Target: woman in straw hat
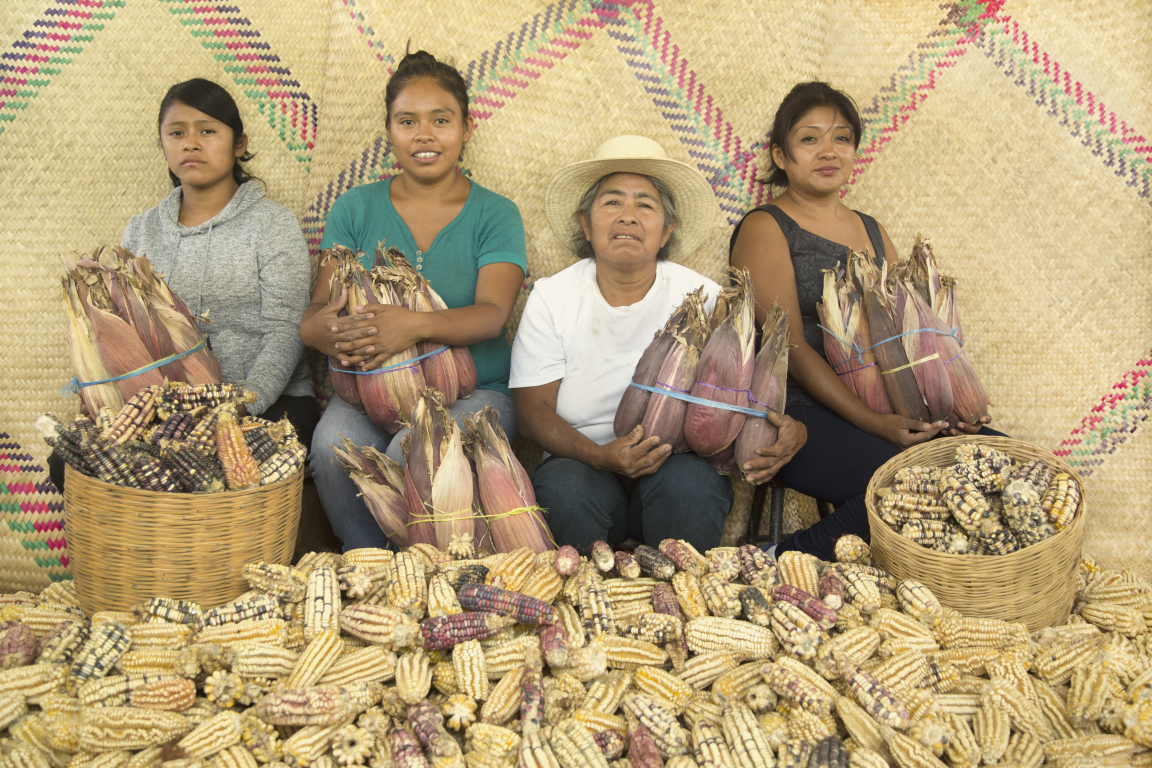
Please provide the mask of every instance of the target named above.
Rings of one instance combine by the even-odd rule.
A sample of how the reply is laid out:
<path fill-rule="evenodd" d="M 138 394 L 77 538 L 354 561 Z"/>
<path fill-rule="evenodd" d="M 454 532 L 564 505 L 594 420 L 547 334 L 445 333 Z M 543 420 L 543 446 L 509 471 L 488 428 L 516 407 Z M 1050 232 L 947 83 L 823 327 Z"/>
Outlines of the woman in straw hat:
<path fill-rule="evenodd" d="M 794 548 L 832 561 L 836 539 L 848 533 L 870 538 L 863 491 L 875 470 L 898 452 L 943 434 L 1001 434 L 975 424 L 949 428 L 947 420 L 931 423 L 873 411 L 845 386 L 827 362 L 816 307 L 822 292 L 823 270 L 843 267 L 849 248 L 872 253 L 878 266 L 897 264 L 895 249 L 885 230 L 870 216 L 851 210 L 840 201 L 840 193 L 851 177 L 861 133 L 861 119 L 850 97 L 822 82 L 799 83 L 784 99 L 775 116 L 769 142 L 772 167 L 765 183 L 782 190 L 771 202 L 748 213 L 733 231 L 730 248 L 731 265 L 750 270 L 756 296 L 758 321 L 775 301 L 789 313 L 790 348 L 787 411 L 808 426 L 808 443 L 776 477 L 783 485 L 837 505 L 836 511 L 805 531 L 798 531 L 775 547 L 774 555 Z"/>
<path fill-rule="evenodd" d="M 549 511 L 549 525 L 559 543 L 588 547 L 597 539 L 616 543 L 630 536 L 653 545 L 666 538 L 684 538 L 701 551 L 717 545 L 732 501 L 731 484 L 703 459 L 691 453 L 676 454 L 656 436 L 645 438 L 642 426 L 618 440 L 613 431 L 614 414 L 642 353 L 688 292 L 702 288 L 713 304 L 720 285 L 668 259 L 696 248 L 719 210 L 712 189 L 696 168 L 668 158 L 657 142 L 639 136 L 619 136 L 602 143 L 592 159 L 570 164 L 554 176 L 545 193 L 545 209 L 551 228 L 582 259 L 554 276 L 537 281 L 525 307 L 513 347 L 511 380 L 520 431 L 549 453 L 532 478 L 538 504 Z M 746 468 L 754 480 L 765 480 L 804 443 L 804 426 L 772 415 L 780 428 L 780 440 Z"/>

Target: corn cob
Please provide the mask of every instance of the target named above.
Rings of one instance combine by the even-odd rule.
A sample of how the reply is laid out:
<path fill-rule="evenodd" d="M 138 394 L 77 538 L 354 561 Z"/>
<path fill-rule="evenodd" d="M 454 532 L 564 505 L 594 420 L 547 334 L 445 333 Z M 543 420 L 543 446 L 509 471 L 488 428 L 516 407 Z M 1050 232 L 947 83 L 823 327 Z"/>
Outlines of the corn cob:
<path fill-rule="evenodd" d="M 739 615 L 741 611 L 738 589 L 723 576 L 715 573 L 708 573 L 700 578 L 700 588 L 706 605 L 711 615 L 718 617 L 731 618 Z"/>
<path fill-rule="evenodd" d="M 1080 614 L 1083 618 L 1100 628 L 1107 631 L 1115 631 L 1130 637 L 1144 634 L 1147 630 L 1147 625 L 1141 611 L 1118 603 L 1091 603 L 1082 608 Z"/>
<path fill-rule="evenodd" d="M 603 581 L 599 574 L 594 569 L 586 569 L 578 578 L 578 596 L 580 613 L 584 634 L 590 638 L 613 633 L 615 625 L 614 615 L 607 597 Z"/>
<path fill-rule="evenodd" d="M 910 725 L 910 714 L 903 704 L 873 676 L 847 661 L 839 661 L 839 669 L 842 677 L 852 692 L 856 700 L 865 711 L 881 723 L 890 727 L 902 730 Z"/>
<path fill-rule="evenodd" d="M 229 490 L 238 490 L 260 484 L 260 469 L 245 441 L 233 412 L 225 411 L 220 414 L 217 420 L 215 437 L 218 457 Z"/>
<path fill-rule="evenodd" d="M 788 731 L 790 739 L 804 742 L 810 747 L 835 732 L 835 721 L 831 718 L 823 718 L 803 708 L 791 705 L 786 702 L 781 705 L 781 710 L 786 713 L 788 720 Z"/>
<path fill-rule="evenodd" d="M 553 603 L 562 589 L 563 581 L 553 568 L 548 565 L 538 565 L 521 588 L 521 593 L 547 604 Z"/>
<path fill-rule="evenodd" d="M 774 601 L 781 601 L 789 603 L 797 607 L 819 624 L 822 629 L 830 629 L 836 623 L 837 617 L 834 610 L 813 595 L 789 584 L 779 584 L 772 588 L 772 597 Z"/>
<path fill-rule="evenodd" d="M 421 637 L 420 626 L 409 616 L 396 609 L 390 607 L 360 603 L 353 603 L 340 612 L 339 625 L 344 632 L 372 643 L 381 645 L 390 649 L 398 649 L 410 647 Z"/>
<path fill-rule="evenodd" d="M 721 706 L 715 703 L 706 692 L 698 691 L 685 709 L 683 717 L 686 725 L 691 728 L 699 721 L 704 720 L 715 723 L 721 722 L 723 710 Z M 662 706 L 666 706 L 663 701 L 657 701 Z"/>
<path fill-rule="evenodd" d="M 155 492 L 172 493 L 181 491 L 182 487 L 172 472 L 156 457 L 149 455 L 136 455 L 131 457 L 128 466 L 141 489 Z"/>
<path fill-rule="evenodd" d="M 683 540 L 665 539 L 659 543 L 658 551 L 671 561 L 677 570 L 688 572 L 698 577 L 703 575 L 708 569 L 708 561 L 687 542 Z"/>
<path fill-rule="evenodd" d="M 485 661 L 485 657 L 478 640 L 469 640 L 455 645 L 452 655 L 452 661 L 460 691 L 478 700 L 486 699 L 490 690 L 488 674 Z"/>
<path fill-rule="evenodd" d="M 933 632 L 944 649 L 972 647 L 994 648 L 1001 649 L 1017 642 L 1025 642 L 1027 638 L 1027 629 L 1021 624 L 1014 624 L 994 619 L 959 616 L 954 618 L 945 618 Z"/>
<path fill-rule="evenodd" d="M 564 545 L 559 548 L 555 555 L 553 562 L 553 568 L 559 576 L 567 578 L 575 574 L 580 562 L 580 558 L 578 553 L 575 548 L 570 545 Z"/>
<path fill-rule="evenodd" d="M 887 735 L 887 745 L 896 763 L 903 768 L 945 768 L 945 764 L 938 759 L 929 749 L 910 737 L 895 731 L 889 731 Z"/>
<path fill-rule="evenodd" d="M 513 617 L 517 622 L 535 624 L 550 624 L 556 621 L 556 613 L 553 607 L 537 599 L 518 593 L 487 585 L 473 584 L 464 584 L 457 590 L 461 606 L 469 610 L 484 611 Z"/>
<path fill-rule="evenodd" d="M 243 577 L 253 589 L 258 589 L 286 602 L 299 602 L 305 598 L 308 578 L 294 567 L 263 562 L 248 564 L 243 567 L 242 572 Z"/>
<path fill-rule="evenodd" d="M 587 689 L 587 693 L 579 705 L 579 709 L 590 710 L 610 714 L 615 712 L 620 706 L 624 695 L 629 689 L 634 679 L 633 672 L 619 670 L 613 670 L 591 682 Z"/>
<path fill-rule="evenodd" d="M 733 581 L 741 576 L 740 547 L 715 547 L 707 552 L 708 562 L 708 572 L 718 575 L 728 581 Z"/>
<path fill-rule="evenodd" d="M 430 651 L 448 649 L 460 643 L 471 640 L 479 640 L 493 635 L 515 623 L 516 618 L 495 613 L 457 613 L 428 619 L 420 624 L 420 633 L 424 649 Z"/>
<path fill-rule="evenodd" d="M 770 606 L 763 590 L 758 587 L 747 587 L 740 590 L 738 595 L 741 605 L 741 613 L 748 621 L 756 625 L 764 627 L 770 626 Z"/>
<path fill-rule="evenodd" d="M 220 626 L 231 623 L 236 623 L 247 620 L 258 620 L 268 618 L 277 618 L 281 615 L 279 602 L 276 598 L 269 595 L 259 595 L 253 597 L 235 601 L 199 614 L 195 624 L 197 631 L 209 626 Z"/>
<path fill-rule="evenodd" d="M 267 459 L 258 464 L 259 484 L 262 486 L 274 484 L 297 473 L 302 468 L 307 457 L 308 450 L 303 444 L 296 441 L 290 441 L 283 446 Z"/>
<path fill-rule="evenodd" d="M 613 635 L 608 635 L 600 638 L 608 666 L 612 668 L 631 670 L 643 666 L 662 666 L 667 659 L 665 652 L 655 645 L 646 641 Z"/>
<path fill-rule="evenodd" d="M 956 521 L 968 532 L 990 535 L 997 529 L 998 522 L 993 510 L 976 485 L 954 470 L 943 473 L 941 481 L 941 496 Z"/>
<path fill-rule="evenodd" d="M 775 602 L 770 606 L 771 630 L 779 640 L 782 647 L 791 654 L 802 659 L 813 659 L 825 637 L 818 624 L 810 617 L 798 608 L 789 603 Z"/>
<path fill-rule="evenodd" d="M 685 629 L 685 638 L 693 651 L 734 651 L 745 652 L 757 658 L 769 658 L 780 646 L 771 630 L 734 619 L 715 617 L 704 617 L 689 621 Z"/>
<path fill-rule="evenodd" d="M 709 616 L 708 607 L 703 595 L 699 581 L 696 577 L 687 572 L 679 572 L 672 577 L 671 583 L 681 610 L 687 619 L 694 619 Z"/>
<path fill-rule="evenodd" d="M 670 711 L 675 715 L 682 714 L 692 697 L 695 691 L 687 682 L 661 669 L 647 665 L 636 670 L 633 678 L 638 689 L 642 692 L 656 699 L 666 702 Z M 620 690 L 619 695 L 614 697 L 614 701 L 618 707 L 624 692 Z"/>
<path fill-rule="evenodd" d="M 604 732 L 609 732 L 621 736 L 627 733 L 626 718 L 594 710 L 577 708 L 571 712 L 570 717 L 583 725 L 593 734 Z M 576 694 L 575 698 L 579 698 L 580 691 L 573 689 Z"/>
<path fill-rule="evenodd" d="M 140 484 L 131 470 L 130 461 L 118 445 L 108 443 L 98 435 L 87 435 L 81 447 L 80 454 L 85 465 L 94 471 L 96 478 L 105 482 L 131 488 L 140 488 Z"/>
<path fill-rule="evenodd" d="M 427 603 L 427 583 L 425 567 L 419 557 L 411 552 L 399 552 L 389 563 L 387 598 L 388 605 L 406 614 L 415 621 L 419 621 L 423 616 Z"/>
<path fill-rule="evenodd" d="M 320 726 L 331 726 L 344 722 L 358 710 L 363 708 L 358 701 L 359 694 L 355 687 L 317 686 L 300 689 L 286 689 L 268 694 L 254 707 L 252 714 L 271 725 Z"/>
<path fill-rule="evenodd" d="M 410 705 L 414 704 L 427 696 L 431 687 L 432 679 L 431 666 L 428 658 L 420 648 L 401 656 L 398 660 L 394 671 L 395 683 L 400 699 Z"/>
<path fill-rule="evenodd" d="M 819 577 L 814 560 L 811 556 L 794 550 L 779 554 L 777 565 L 779 578 L 782 583 L 794 586 L 810 594 L 815 594 L 818 590 Z"/>
<path fill-rule="evenodd" d="M 222 712 L 197 726 L 176 744 L 189 757 L 207 758 L 240 742 L 243 731 L 243 724 L 239 716 L 232 712 Z"/>
<path fill-rule="evenodd" d="M 614 566 L 611 572 L 625 579 L 635 579 L 640 577 L 641 571 L 639 564 L 632 553 L 624 550 L 618 550 L 613 553 L 614 562 Z"/>
<path fill-rule="evenodd" d="M 544 680 L 543 690 L 544 694 L 544 718 L 547 726 L 554 726 L 573 715 L 584 695 L 584 689 L 580 680 L 565 672 L 557 672 L 554 676 Z"/>
<path fill-rule="evenodd" d="M 326 629 L 316 634 L 308 643 L 304 651 L 298 658 L 284 684 L 288 688 L 301 688 L 314 685 L 334 663 L 343 651 L 343 642 L 338 629 Z"/>
<path fill-rule="evenodd" d="M 633 768 L 664 768 L 664 762 L 650 733 L 646 727 L 637 722 L 629 731 L 629 759 Z M 755 768 L 763 768 L 761 765 Z"/>
<path fill-rule="evenodd" d="M 599 748 L 606 759 L 611 760 L 618 760 L 623 754 L 626 742 L 623 734 L 614 730 L 592 731 L 593 738 Z"/>
<path fill-rule="evenodd" d="M 665 758 L 688 754 L 688 735 L 677 722 L 675 717 L 666 709 L 658 704 L 652 697 L 638 693 L 630 693 L 624 696 L 622 703 L 626 711 L 648 730 L 661 756 Z"/>
<path fill-rule="evenodd" d="M 81 727 L 79 737 L 79 748 L 86 751 L 99 752 L 121 750 L 138 750 L 159 745 L 188 731 L 189 727 L 185 718 L 177 713 L 128 707 L 92 707 L 81 710 Z"/>
<path fill-rule="evenodd" d="M 69 692 L 75 691 L 87 680 L 100 678 L 107 674 L 119 658 L 128 649 L 129 641 L 126 626 L 117 622 L 107 622 L 93 628 L 92 632 L 77 652 L 68 674 L 67 687 Z"/>
<path fill-rule="evenodd" d="M 853 569 L 842 572 L 845 583 L 845 596 L 848 601 L 863 614 L 870 614 L 881 608 L 880 589 L 876 582 L 869 578 L 867 574 Z"/>
<path fill-rule="evenodd" d="M 1058 531 L 1063 530 L 1071 523 L 1079 503 L 1080 491 L 1078 482 L 1070 476 L 1061 472 L 1054 476 L 1040 503 L 1040 509 L 1046 515 L 1049 522 L 1053 524 Z"/>
<path fill-rule="evenodd" d="M 509 671 L 502 676 L 497 684 L 491 688 L 489 694 L 480 710 L 480 719 L 482 723 L 497 725 L 507 722 L 518 712 L 520 707 L 521 693 L 525 669 L 521 667 Z"/>
<path fill-rule="evenodd" d="M 528 547 L 520 547 L 508 553 L 506 557 L 497 565 L 490 569 L 484 583 L 510 591 L 518 591 L 524 584 L 535 569 L 535 563 L 536 553 Z"/>
<path fill-rule="evenodd" d="M 739 567 L 739 576 L 748 584 L 769 588 L 775 583 L 776 567 L 763 550 L 753 545 L 743 545 L 737 551 L 737 555 Z"/>
<path fill-rule="evenodd" d="M 211 458 L 189 443 L 181 443 L 177 441 L 164 441 L 161 445 L 160 459 L 175 477 L 185 491 L 192 493 L 203 493 L 220 492 L 225 490 L 225 477 L 220 469 Z"/>
<path fill-rule="evenodd" d="M 645 545 L 641 545 L 636 548 L 634 555 L 643 575 L 648 577 L 665 581 L 669 581 L 677 571 L 675 564 L 657 549 Z"/>
<path fill-rule="evenodd" d="M 794 667 L 770 663 L 764 665 L 761 671 L 765 682 L 778 696 L 785 698 L 818 715 L 825 715 L 830 712 L 836 695 L 835 690 L 825 684 L 826 688 L 813 684 L 809 676 L 800 674 Z M 788 661 L 787 657 L 783 657 L 780 661 Z"/>
<path fill-rule="evenodd" d="M 592 543 L 590 551 L 590 559 L 597 569 L 603 574 L 610 572 L 615 564 L 614 552 L 609 544 L 602 540 L 598 540 Z"/>
<path fill-rule="evenodd" d="M 697 764 L 702 768 L 735 768 L 735 763 L 723 737 L 722 731 L 718 723 L 705 720 L 698 720 L 693 725 L 692 734 Z"/>
<path fill-rule="evenodd" d="M 110 424 L 103 432 L 101 437 L 110 444 L 119 445 L 135 438 L 142 433 L 151 420 L 156 406 L 158 393 L 156 387 L 145 387 L 132 396 L 122 407 Z"/>

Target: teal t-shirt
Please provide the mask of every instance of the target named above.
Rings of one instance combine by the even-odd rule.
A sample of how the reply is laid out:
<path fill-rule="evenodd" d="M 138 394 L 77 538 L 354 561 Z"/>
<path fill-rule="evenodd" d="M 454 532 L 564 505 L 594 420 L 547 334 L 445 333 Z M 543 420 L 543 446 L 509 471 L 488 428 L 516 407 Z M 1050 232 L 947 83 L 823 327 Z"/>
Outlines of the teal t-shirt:
<path fill-rule="evenodd" d="M 527 273 L 525 232 L 519 209 L 511 200 L 486 189 L 472 180 L 469 195 L 460 213 L 438 233 L 428 251 L 419 251 L 408 227 L 392 205 L 389 192 L 391 178 L 349 189 L 336 200 L 326 220 L 321 250 L 337 244 L 362 253 L 364 266 L 370 268 L 376 247 L 383 240 L 385 249 L 396 246 L 431 284 L 450 309 L 473 305 L 479 269 L 488 264 L 505 262 L 515 264 Z M 478 387 L 508 392 L 511 349 L 505 334 L 469 346 L 476 367 Z"/>

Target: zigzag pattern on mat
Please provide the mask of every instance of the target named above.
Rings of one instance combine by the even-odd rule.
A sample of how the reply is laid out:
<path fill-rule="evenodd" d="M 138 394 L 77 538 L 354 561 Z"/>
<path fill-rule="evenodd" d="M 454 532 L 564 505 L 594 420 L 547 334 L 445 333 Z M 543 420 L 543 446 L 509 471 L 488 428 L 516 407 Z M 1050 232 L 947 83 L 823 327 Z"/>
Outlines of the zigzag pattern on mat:
<path fill-rule="evenodd" d="M 47 478 L 45 469 L 6 432 L 0 432 L 0 559 L 0 583 L 34 584 L 39 581 L 57 581 L 70 578 L 67 571 L 69 561 L 64 531 L 63 498 Z"/>
<path fill-rule="evenodd" d="M 1113 385 L 1112 389 L 1070 435 L 1053 453 L 1062 457 L 1084 477 L 1090 476 L 1099 465 L 1136 431 L 1152 412 L 1152 379 L 1148 376 L 1152 367 L 1152 350 L 1147 357 L 1138 361 L 1135 369 L 1126 373 L 1120 382 Z"/>
<path fill-rule="evenodd" d="M 84 50 L 82 44 L 92 43 L 97 32 L 103 31 L 105 22 L 113 19 L 117 9 L 124 7 L 126 0 L 54 0 L 41 17 L 11 45 L 10 50 L 0 54 L 0 135 L 5 131 L 5 124 L 15 121 L 22 110 L 68 65 Z"/>
<path fill-rule="evenodd" d="M 163 4 L 171 6 L 170 11 L 200 44 L 214 55 L 244 94 L 254 101 L 258 109 L 298 161 L 306 166 L 311 164 L 317 129 L 317 105 L 297 80 L 293 79 L 292 72 L 245 16 L 238 4 L 207 4 L 190 0 L 157 0 Z"/>

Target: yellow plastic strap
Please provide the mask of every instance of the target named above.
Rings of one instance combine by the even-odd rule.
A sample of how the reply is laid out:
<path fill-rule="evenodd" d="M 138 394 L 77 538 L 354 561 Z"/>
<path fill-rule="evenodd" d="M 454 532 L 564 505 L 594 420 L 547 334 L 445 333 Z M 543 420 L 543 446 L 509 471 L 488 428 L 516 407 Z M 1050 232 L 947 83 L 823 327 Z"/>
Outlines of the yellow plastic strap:
<path fill-rule="evenodd" d="M 881 371 L 882 376 L 893 373 L 939 358 L 939 353 L 933 353 L 932 355 L 925 357 L 888 371 Z"/>

